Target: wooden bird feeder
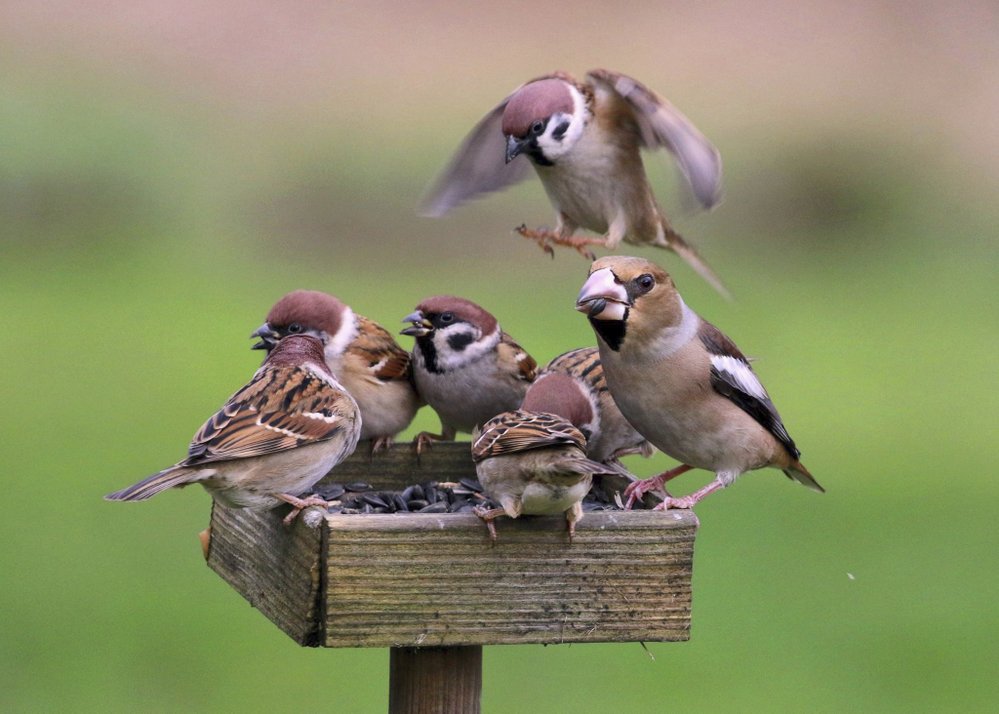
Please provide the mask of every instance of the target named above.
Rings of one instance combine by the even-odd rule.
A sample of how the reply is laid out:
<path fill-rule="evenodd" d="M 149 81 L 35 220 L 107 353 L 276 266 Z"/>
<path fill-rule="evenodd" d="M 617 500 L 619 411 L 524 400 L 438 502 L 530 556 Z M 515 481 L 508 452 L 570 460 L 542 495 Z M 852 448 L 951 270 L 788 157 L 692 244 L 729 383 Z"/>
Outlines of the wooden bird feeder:
<path fill-rule="evenodd" d="M 290 528 L 282 524 L 283 509 L 260 512 L 214 505 L 207 548 L 208 566 L 300 645 L 328 647 L 390 647 L 390 712 L 479 711 L 482 645 L 550 643 L 684 641 L 690 633 L 692 559 L 697 520 L 690 510 L 587 511 L 569 544 L 564 518 L 556 516 L 497 520 L 498 541 L 493 545 L 481 520 L 469 513 L 313 514 L 311 528 L 301 516 Z M 407 443 L 373 456 L 360 452 L 338 466 L 325 480 L 346 483 L 362 480 L 376 489 L 391 490 L 429 481 L 455 481 L 475 475 L 468 443 L 437 443 L 418 460 Z M 623 490 L 625 479 L 607 489 Z"/>

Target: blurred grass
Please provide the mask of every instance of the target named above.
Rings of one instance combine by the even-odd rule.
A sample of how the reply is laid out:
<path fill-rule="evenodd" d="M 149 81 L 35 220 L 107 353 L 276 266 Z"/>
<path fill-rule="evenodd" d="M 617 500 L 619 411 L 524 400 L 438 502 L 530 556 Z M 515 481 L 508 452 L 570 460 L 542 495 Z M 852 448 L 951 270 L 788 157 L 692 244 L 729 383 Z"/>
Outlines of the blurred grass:
<path fill-rule="evenodd" d="M 0 301 L 6 369 L 0 372 L 2 451 L 10 509 L 1 526 L 0 710 L 9 711 L 250 711 L 318 706 L 345 711 L 384 711 L 386 704 L 387 652 L 299 650 L 202 564 L 196 536 L 208 520 L 209 497 L 195 488 L 168 494 L 138 507 L 107 503 L 100 496 L 180 458 L 193 431 L 257 366 L 247 336 L 282 293 L 301 286 L 331 291 L 391 329 L 426 294 L 452 291 L 484 303 L 540 362 L 593 337 L 571 305 L 587 266 L 568 252 L 552 261 L 508 231 L 516 223 L 550 220 L 539 186 L 530 183 L 434 222 L 413 217 L 420 191 L 443 161 L 429 142 L 450 148 L 471 120 L 463 116 L 434 123 L 418 104 L 406 105 L 412 124 L 373 114 L 329 123 L 246 114 L 219 103 L 178 102 L 151 87 L 15 72 L 0 83 L 0 136 L 11 137 L 0 165 Z M 491 648 L 485 655 L 484 711 L 808 710 L 985 711 L 995 708 L 999 575 L 994 508 L 999 491 L 992 463 L 997 406 L 996 205 L 977 199 L 982 183 L 963 171 L 960 157 L 910 142 L 887 125 L 790 124 L 785 131 L 723 125 L 728 201 L 714 214 L 676 218 L 729 283 L 738 301 L 726 304 L 667 254 L 630 247 L 673 268 L 687 301 L 752 354 L 811 470 L 829 491 L 820 497 L 791 485 L 775 471 L 752 474 L 700 505 L 692 640 L 676 644 L 625 645 Z M 669 461 L 630 461 L 636 472 L 650 476 Z M 691 491 L 709 476 L 692 473 L 677 488 Z M 408 433 L 437 425 L 425 411 Z M 652 164 L 660 186 L 673 181 L 667 169 Z"/>

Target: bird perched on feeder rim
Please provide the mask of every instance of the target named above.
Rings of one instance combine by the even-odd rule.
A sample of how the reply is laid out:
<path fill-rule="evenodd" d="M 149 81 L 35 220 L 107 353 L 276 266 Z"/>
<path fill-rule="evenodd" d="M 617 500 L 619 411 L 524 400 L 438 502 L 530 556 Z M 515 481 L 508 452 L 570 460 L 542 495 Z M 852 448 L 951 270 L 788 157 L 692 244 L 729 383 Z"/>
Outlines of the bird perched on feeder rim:
<path fill-rule="evenodd" d="M 259 338 L 253 349 L 272 349 L 279 340 L 289 335 L 302 334 L 313 335 L 323 343 L 325 361 L 330 370 L 356 400 L 362 417 L 360 440 L 370 440 L 372 452 L 387 448 L 395 436 L 410 424 L 421 404 L 411 378 L 410 355 L 398 345 L 392 335 L 376 322 L 356 313 L 336 297 L 319 291 L 297 290 L 282 297 L 269 311 L 265 323 L 252 334 L 251 338 Z"/>
<path fill-rule="evenodd" d="M 744 356 L 729 338 L 686 306 L 669 275 L 658 265 L 640 258 L 609 256 L 595 261 L 578 297 L 576 308 L 587 315 L 597 337 L 602 364 L 611 393 L 628 421 L 656 447 L 681 462 L 681 466 L 646 481 L 630 484 L 626 493 L 630 501 L 693 467 L 712 470 L 717 478 L 699 491 L 681 498 L 668 497 L 657 508 L 689 508 L 714 491 L 731 484 L 742 472 L 765 467 L 777 467 L 790 478 L 816 491 L 824 491 L 799 460 L 800 454 L 769 396 Z"/>
<path fill-rule="evenodd" d="M 587 246 L 597 244 L 614 251 L 621 241 L 658 246 L 677 253 L 722 295 L 729 295 L 722 282 L 694 248 L 674 230 L 655 197 L 644 168 L 640 149 L 666 149 L 672 154 L 696 199 L 706 208 L 714 207 L 721 199 L 721 162 L 719 153 L 697 128 L 669 102 L 630 76 L 609 70 L 595 69 L 581 82 L 564 72 L 554 72 L 521 85 L 481 119 L 468 135 L 423 201 L 424 214 L 439 217 L 472 197 L 502 189 L 525 178 L 532 163 L 557 214 L 555 231 L 518 229 L 523 236 L 534 239 L 549 253 L 551 244 L 568 245 L 593 259 Z M 602 238 L 587 238 L 573 235 L 580 228 L 604 234 Z"/>
<path fill-rule="evenodd" d="M 549 362 L 530 386 L 521 406 L 522 410 L 551 412 L 567 419 L 585 434 L 587 457 L 599 462 L 620 467 L 622 472 L 630 476 L 618 460 L 623 455 L 638 454 L 648 458 L 655 448 L 625 419 L 608 389 L 597 347 L 585 347 L 563 353 Z"/>
<path fill-rule="evenodd" d="M 616 473 L 615 469 L 586 458 L 585 448 L 586 440 L 582 432 L 566 419 L 550 413 L 515 410 L 502 413 L 486 422 L 473 438 L 472 455 L 484 494 L 500 504 L 499 508 L 476 507 L 473 512 L 485 521 L 491 538 L 495 543 L 497 537 L 494 520 L 503 514 L 515 519 L 523 514 L 540 515 L 565 514 L 570 543 L 574 537 L 576 524 L 583 516 L 582 500 L 590 489 L 593 475 Z"/>
<path fill-rule="evenodd" d="M 442 427 L 440 436 L 422 432 L 416 439 L 418 453 L 433 440 L 452 440 L 457 432 L 469 433 L 499 413 L 517 408 L 536 375 L 536 361 L 499 327 L 495 317 L 479 305 L 467 299 L 448 295 L 426 298 L 402 321 L 412 324 L 400 332 L 416 338 L 412 355 L 414 380 L 418 393 L 439 415 Z"/>
<path fill-rule="evenodd" d="M 235 508 L 270 509 L 284 501 L 294 508 L 283 521 L 289 524 L 303 508 L 313 505 L 327 506 L 326 501 L 315 496 L 299 498 L 354 450 L 362 427 L 356 403 L 337 381 L 324 362 L 321 342 L 312 336 L 294 335 L 279 341 L 248 384 L 234 394 L 194 435 L 186 459 L 129 487 L 105 496 L 110 501 L 143 501 L 169 488 L 201 483 L 217 501 Z"/>

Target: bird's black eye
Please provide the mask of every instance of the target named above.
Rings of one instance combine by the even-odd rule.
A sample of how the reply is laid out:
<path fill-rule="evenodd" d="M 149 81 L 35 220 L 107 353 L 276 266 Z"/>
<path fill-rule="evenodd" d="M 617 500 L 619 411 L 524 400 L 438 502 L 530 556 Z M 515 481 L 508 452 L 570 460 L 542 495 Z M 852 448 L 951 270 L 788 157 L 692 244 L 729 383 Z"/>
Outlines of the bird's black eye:
<path fill-rule="evenodd" d="M 655 284 L 655 280 L 651 274 L 643 274 L 636 279 L 635 284 L 643 294 L 651 290 Z"/>
<path fill-rule="evenodd" d="M 537 136 L 543 134 L 545 127 L 545 122 L 538 120 L 531 125 L 530 130 L 531 135 Z"/>
<path fill-rule="evenodd" d="M 297 334 L 303 331 L 302 325 L 298 323 L 292 323 L 288 326 L 287 330 L 289 334 Z"/>
<path fill-rule="evenodd" d="M 451 312 L 444 312 L 440 314 L 439 319 L 442 324 L 451 324 L 454 320 L 454 314 Z"/>

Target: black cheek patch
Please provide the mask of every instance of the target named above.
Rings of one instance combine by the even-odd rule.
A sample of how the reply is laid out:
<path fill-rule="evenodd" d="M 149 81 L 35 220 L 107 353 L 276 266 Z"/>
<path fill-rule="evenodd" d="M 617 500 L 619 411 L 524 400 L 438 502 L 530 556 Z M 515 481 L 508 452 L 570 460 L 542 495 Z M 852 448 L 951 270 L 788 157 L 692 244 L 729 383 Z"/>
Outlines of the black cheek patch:
<path fill-rule="evenodd" d="M 475 341 L 474 337 L 469 333 L 460 333 L 448 336 L 447 341 L 449 347 L 456 352 L 461 352 L 470 344 Z"/>
<path fill-rule="evenodd" d="M 552 135 L 556 140 L 561 140 L 566 132 L 570 125 L 570 121 L 563 121 L 553 130 Z"/>

